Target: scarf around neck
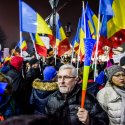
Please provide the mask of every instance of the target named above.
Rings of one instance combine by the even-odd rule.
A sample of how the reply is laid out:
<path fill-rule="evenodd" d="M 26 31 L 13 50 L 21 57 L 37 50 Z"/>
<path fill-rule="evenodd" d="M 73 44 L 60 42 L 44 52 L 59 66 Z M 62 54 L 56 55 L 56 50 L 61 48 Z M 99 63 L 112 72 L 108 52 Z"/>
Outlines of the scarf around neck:
<path fill-rule="evenodd" d="M 117 94 L 121 96 L 122 100 L 121 107 L 121 125 L 125 125 L 125 88 L 121 89 L 115 86 L 113 86 L 113 87 Z"/>

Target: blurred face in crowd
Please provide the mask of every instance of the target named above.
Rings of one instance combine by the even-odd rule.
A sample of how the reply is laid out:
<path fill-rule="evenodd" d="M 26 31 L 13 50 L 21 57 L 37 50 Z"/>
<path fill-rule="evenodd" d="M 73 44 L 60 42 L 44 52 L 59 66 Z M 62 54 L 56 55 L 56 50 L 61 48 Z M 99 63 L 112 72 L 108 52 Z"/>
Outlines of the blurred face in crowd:
<path fill-rule="evenodd" d="M 32 65 L 32 68 L 39 68 L 39 63 L 36 63 Z"/>
<path fill-rule="evenodd" d="M 58 77 L 58 84 L 60 92 L 64 94 L 67 94 L 71 92 L 75 86 L 77 82 L 77 78 L 76 77 L 72 75 L 72 69 L 61 69 L 63 70 L 59 70 Z"/>
<path fill-rule="evenodd" d="M 112 83 L 117 86 L 121 87 L 125 86 L 125 73 L 122 71 L 115 73 L 112 78 Z"/>

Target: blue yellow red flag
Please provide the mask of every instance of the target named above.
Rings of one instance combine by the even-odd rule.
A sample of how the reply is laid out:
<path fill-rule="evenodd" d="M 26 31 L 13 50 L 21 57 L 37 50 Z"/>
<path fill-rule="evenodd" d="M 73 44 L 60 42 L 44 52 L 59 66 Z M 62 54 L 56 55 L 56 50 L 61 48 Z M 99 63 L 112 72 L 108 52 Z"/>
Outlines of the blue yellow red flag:
<path fill-rule="evenodd" d="M 58 19 L 56 26 L 56 45 L 58 48 L 58 56 L 62 56 L 63 54 L 69 50 L 70 50 L 70 45 L 67 37 L 66 36 L 66 35 L 60 21 L 60 19 Z"/>
<path fill-rule="evenodd" d="M 96 41 L 95 39 L 84 39 L 85 49 L 84 63 L 83 74 L 84 78 L 83 76 L 82 90 L 81 106 L 83 109 L 84 107 L 84 105 L 86 92 L 88 80 L 89 72 L 91 60 L 92 50 L 93 52 L 94 45 Z"/>
<path fill-rule="evenodd" d="M 44 44 L 44 43 L 38 34 L 31 34 L 31 36 L 34 42 L 35 42 L 35 46 L 38 54 L 41 56 L 42 56 L 46 57 L 47 55 L 47 49 L 45 45 Z"/>
<path fill-rule="evenodd" d="M 28 50 L 27 49 L 27 45 L 26 40 L 22 39 L 22 41 L 19 41 L 17 45 L 17 47 L 18 47 L 24 51 Z"/>
<path fill-rule="evenodd" d="M 23 31 L 33 33 L 39 33 L 48 34 L 52 35 L 52 31 L 51 30 L 45 21 L 36 11 L 32 9 L 29 5 L 22 1 L 20 1 L 20 30 Z"/>
<path fill-rule="evenodd" d="M 99 4 L 100 10 L 100 14 L 104 15 L 108 15 L 113 16 L 114 13 L 113 12 L 112 6 L 113 0 L 100 0 L 100 6 Z"/>
<path fill-rule="evenodd" d="M 97 31 L 98 19 L 97 17 L 89 6 L 87 2 L 85 14 L 86 19 L 88 22 L 88 26 L 90 30 L 92 37 L 92 38 L 96 38 L 97 34 Z"/>

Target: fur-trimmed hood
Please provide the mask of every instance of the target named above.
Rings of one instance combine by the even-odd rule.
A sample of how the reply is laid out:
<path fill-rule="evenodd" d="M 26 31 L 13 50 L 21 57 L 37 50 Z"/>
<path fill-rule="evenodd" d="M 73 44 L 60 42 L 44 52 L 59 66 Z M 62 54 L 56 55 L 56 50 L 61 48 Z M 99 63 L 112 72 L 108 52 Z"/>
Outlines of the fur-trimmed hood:
<path fill-rule="evenodd" d="M 46 91 L 53 91 L 58 89 L 58 87 L 57 82 L 50 82 L 42 81 L 39 79 L 35 79 L 33 82 L 32 87 L 39 90 Z"/>

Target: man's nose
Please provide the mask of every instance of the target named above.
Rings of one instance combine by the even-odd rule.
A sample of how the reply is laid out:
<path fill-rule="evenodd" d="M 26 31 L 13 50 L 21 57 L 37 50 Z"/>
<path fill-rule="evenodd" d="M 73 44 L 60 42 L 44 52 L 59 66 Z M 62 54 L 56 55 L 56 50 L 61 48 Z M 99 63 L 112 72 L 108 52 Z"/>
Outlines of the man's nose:
<path fill-rule="evenodd" d="M 63 76 L 60 80 L 60 81 L 63 85 L 65 82 L 64 83 L 65 80 Z"/>

